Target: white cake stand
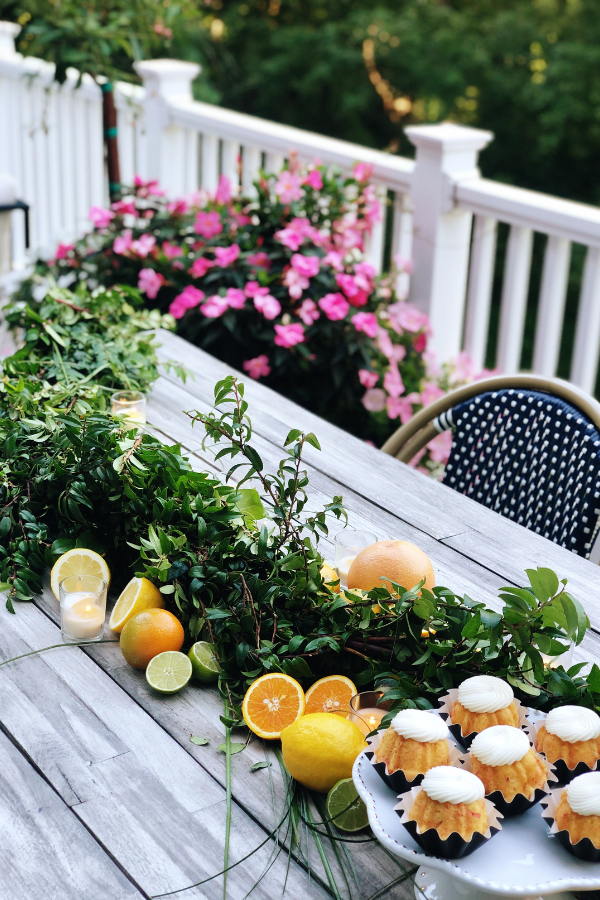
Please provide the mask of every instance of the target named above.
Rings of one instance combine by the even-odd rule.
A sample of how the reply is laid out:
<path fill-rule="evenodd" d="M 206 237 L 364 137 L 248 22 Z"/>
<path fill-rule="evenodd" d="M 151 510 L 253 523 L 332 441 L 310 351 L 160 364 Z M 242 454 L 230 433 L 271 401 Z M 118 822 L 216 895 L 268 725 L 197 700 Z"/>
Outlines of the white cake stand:
<path fill-rule="evenodd" d="M 500 900 L 507 897 L 536 900 L 573 900 L 572 890 L 589 891 L 600 889 L 600 865 L 579 860 L 567 852 L 551 834 L 541 815 L 542 810 L 539 804 L 520 816 L 502 820 L 502 830 L 470 856 L 459 860 L 446 860 L 426 855 L 405 829 L 395 811 L 396 795 L 382 780 L 363 751 L 354 764 L 353 777 L 357 790 L 367 806 L 369 822 L 375 836 L 389 851 L 415 865 L 421 866 L 416 879 L 415 897 L 419 900 Z"/>

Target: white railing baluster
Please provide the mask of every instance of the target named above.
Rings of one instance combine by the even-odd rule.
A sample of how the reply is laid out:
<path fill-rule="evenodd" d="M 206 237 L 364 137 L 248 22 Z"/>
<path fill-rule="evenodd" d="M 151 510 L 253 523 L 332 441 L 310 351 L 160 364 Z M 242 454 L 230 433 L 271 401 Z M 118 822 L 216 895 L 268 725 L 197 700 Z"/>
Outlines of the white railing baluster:
<path fill-rule="evenodd" d="M 587 250 L 579 307 L 570 378 L 577 385 L 590 393 L 594 393 L 600 347 L 600 247 L 591 247 Z"/>
<path fill-rule="evenodd" d="M 464 348 L 479 370 L 484 367 L 488 337 L 489 320 L 495 260 L 497 229 L 497 221 L 490 217 L 476 216 L 473 234 L 467 300 Z"/>
<path fill-rule="evenodd" d="M 269 174 L 278 174 L 283 167 L 284 163 L 284 156 L 281 154 L 271 152 L 267 152 L 265 160 L 265 171 Z"/>
<path fill-rule="evenodd" d="M 90 205 L 104 206 L 109 203 L 108 187 L 104 175 L 104 154 L 102 108 L 102 102 L 99 90 L 96 99 L 89 98 L 87 102 L 88 130 L 89 134 L 89 154 L 88 158 L 90 191 Z"/>
<path fill-rule="evenodd" d="M 548 240 L 545 255 L 539 301 L 539 305 L 534 348 L 533 372 L 552 378 L 556 373 L 559 357 L 571 251 L 571 242 L 566 238 L 550 236 Z"/>
<path fill-rule="evenodd" d="M 512 374 L 519 370 L 520 364 L 530 271 L 533 233 L 530 228 L 512 226 L 510 231 L 505 268 L 501 306 L 497 366 L 504 374 Z"/>
<path fill-rule="evenodd" d="M 184 136 L 183 182 L 184 184 L 183 194 L 189 194 L 194 192 L 198 189 L 199 183 L 199 152 L 198 145 L 199 141 L 197 132 L 190 129 L 184 129 Z"/>
<path fill-rule="evenodd" d="M 393 207 L 393 226 L 391 251 L 393 264 L 398 256 L 403 262 L 407 263 L 411 260 L 413 228 L 412 215 L 412 208 L 409 194 L 395 191 Z M 408 272 L 403 272 L 397 277 L 395 287 L 398 297 L 407 297 L 410 284 L 410 276 Z"/>
<path fill-rule="evenodd" d="M 235 196 L 239 189 L 239 172 L 238 161 L 240 146 L 238 142 L 230 140 L 224 140 L 222 148 L 222 174 L 228 178 L 231 185 L 233 195 Z"/>
<path fill-rule="evenodd" d="M 50 230 L 49 235 L 50 253 L 54 250 L 57 230 L 62 241 L 67 240 L 70 236 L 63 201 L 64 194 L 62 182 L 62 166 L 60 156 L 60 141 L 59 141 L 57 108 L 61 99 L 58 85 L 54 82 L 47 90 L 48 111 L 47 120 L 48 131 L 47 140 L 47 164 L 49 187 Z"/>
<path fill-rule="evenodd" d="M 202 188 L 207 191 L 214 193 L 218 184 L 219 176 L 219 168 L 218 149 L 219 151 L 218 139 L 214 134 L 202 134 Z"/>
<path fill-rule="evenodd" d="M 71 79 L 67 79 L 57 96 L 57 121 L 61 174 L 61 191 L 62 197 L 63 219 L 66 240 L 71 241 L 77 236 L 77 214 L 76 209 L 75 186 L 73 176 L 75 164 L 74 159 L 74 140 L 73 129 L 74 125 L 73 106 L 73 95 L 74 83 Z"/>
<path fill-rule="evenodd" d="M 377 274 L 380 274 L 382 270 L 387 209 L 387 190 L 385 186 L 381 185 L 377 185 L 376 190 L 379 206 L 379 220 L 374 223 L 371 233 L 366 239 L 365 255 L 367 260 L 373 265 Z"/>
<path fill-rule="evenodd" d="M 243 194 L 248 197 L 253 197 L 257 194 L 254 185 L 254 181 L 258 179 L 259 171 L 261 167 L 261 152 L 257 147 L 245 145 L 243 149 L 242 170 L 243 175 L 242 180 L 242 184 Z"/>

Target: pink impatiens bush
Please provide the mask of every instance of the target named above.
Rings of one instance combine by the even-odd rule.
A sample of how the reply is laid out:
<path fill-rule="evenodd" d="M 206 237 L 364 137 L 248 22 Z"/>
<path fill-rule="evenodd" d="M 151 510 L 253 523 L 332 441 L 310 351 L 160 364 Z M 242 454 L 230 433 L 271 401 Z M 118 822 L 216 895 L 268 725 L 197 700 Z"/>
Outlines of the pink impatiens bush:
<path fill-rule="evenodd" d="M 94 229 L 75 245 L 60 245 L 54 259 L 37 264 L 35 275 L 20 288 L 23 295 L 50 274 L 69 287 L 78 282 L 88 288 L 121 283 L 137 287 L 149 305 L 175 317 L 180 335 L 355 434 L 379 444 L 418 409 L 440 396 L 450 385 L 475 374 L 467 371 L 465 359 L 439 373 L 427 353 L 429 318 L 396 294 L 397 277 L 409 264 L 398 260 L 388 275 L 378 278 L 368 258 L 368 242 L 380 211 L 368 164 L 357 163 L 350 178 L 318 165 L 301 168 L 292 154 L 289 166 L 277 175 L 261 175 L 252 198 L 233 197 L 228 178 L 222 177 L 214 196 L 202 191 L 189 198 L 165 201 L 157 184 L 136 178 L 134 189 L 109 209 L 94 208 L 89 212 Z M 445 461 L 449 448 L 443 435 L 416 464 L 433 471 Z"/>

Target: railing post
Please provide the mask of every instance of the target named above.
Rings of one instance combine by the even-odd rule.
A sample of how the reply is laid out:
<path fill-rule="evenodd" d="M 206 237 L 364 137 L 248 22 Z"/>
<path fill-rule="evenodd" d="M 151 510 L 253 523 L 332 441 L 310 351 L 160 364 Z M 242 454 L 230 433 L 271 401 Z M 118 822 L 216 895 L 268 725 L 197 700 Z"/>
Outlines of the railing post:
<path fill-rule="evenodd" d="M 133 66 L 142 79 L 145 90 L 144 109 L 147 153 L 146 158 L 146 171 L 140 174 L 147 178 L 157 178 L 168 194 L 183 193 L 181 186 L 181 175 L 185 170 L 185 141 L 182 129 L 170 125 L 170 119 L 168 106 L 170 101 L 193 100 L 191 84 L 201 71 L 201 67 L 195 63 L 166 59 L 135 62 Z"/>
<path fill-rule="evenodd" d="M 417 149 L 411 196 L 414 207 L 414 226 L 410 299 L 420 309 L 429 315 L 433 333 L 431 345 L 439 361 L 446 361 L 460 353 L 469 261 L 472 214 L 455 206 L 454 187 L 457 182 L 481 177 L 476 165 L 479 151 L 493 139 L 493 133 L 448 123 L 438 125 L 410 126 L 404 132 Z"/>

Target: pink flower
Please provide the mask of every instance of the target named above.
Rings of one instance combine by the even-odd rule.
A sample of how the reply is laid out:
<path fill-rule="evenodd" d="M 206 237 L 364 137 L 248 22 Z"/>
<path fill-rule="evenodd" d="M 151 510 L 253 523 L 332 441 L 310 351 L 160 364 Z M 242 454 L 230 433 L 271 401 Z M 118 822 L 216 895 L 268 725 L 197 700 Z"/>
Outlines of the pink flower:
<path fill-rule="evenodd" d="M 398 302 L 389 307 L 389 311 L 390 315 L 403 330 L 413 333 L 422 330 L 430 331 L 430 323 L 427 314 L 422 312 L 407 302 Z"/>
<path fill-rule="evenodd" d="M 445 464 L 448 460 L 451 451 L 452 443 L 452 431 L 448 430 L 441 433 L 431 440 L 427 445 L 430 452 L 430 457 L 433 462 Z"/>
<path fill-rule="evenodd" d="M 356 330 L 364 332 L 368 337 L 375 338 L 378 332 L 378 325 L 376 315 L 373 313 L 360 312 L 352 316 L 351 320 Z"/>
<path fill-rule="evenodd" d="M 313 169 L 306 175 L 303 183 L 310 186 L 314 190 L 320 191 L 323 187 L 323 183 L 321 174 L 317 169 Z"/>
<path fill-rule="evenodd" d="M 277 317 L 281 312 L 281 306 L 278 300 L 267 292 L 266 294 L 256 294 L 253 301 L 256 309 L 263 314 L 266 319 L 271 320 Z"/>
<path fill-rule="evenodd" d="M 177 200 L 168 202 L 166 206 L 168 212 L 175 216 L 181 216 L 187 213 L 189 207 L 187 201 L 183 199 L 179 199 Z"/>
<path fill-rule="evenodd" d="M 432 382 L 426 382 L 421 391 L 421 402 L 423 406 L 427 406 L 444 395 L 444 391 L 436 384 Z"/>
<path fill-rule="evenodd" d="M 367 181 L 371 178 L 373 171 L 373 164 L 370 164 L 362 162 L 355 163 L 353 170 L 353 175 L 356 180 L 362 183 Z"/>
<path fill-rule="evenodd" d="M 382 353 L 391 361 L 400 362 L 406 355 L 406 348 L 401 344 L 394 344 L 391 339 L 389 334 L 385 328 L 379 328 L 377 335 L 377 344 Z"/>
<path fill-rule="evenodd" d="M 262 354 L 254 358 L 243 362 L 243 368 L 252 378 L 257 379 L 261 377 L 265 377 L 269 375 L 271 371 L 268 358 L 266 354 Z"/>
<path fill-rule="evenodd" d="M 226 267 L 236 261 L 240 254 L 240 249 L 239 244 L 235 243 L 228 247 L 215 247 L 216 265 L 222 267 Z"/>
<path fill-rule="evenodd" d="M 318 305 L 328 318 L 333 321 L 344 319 L 348 314 L 350 307 L 349 303 L 345 299 L 341 293 L 328 293 L 318 301 Z"/>
<path fill-rule="evenodd" d="M 289 267 L 285 274 L 284 283 L 288 288 L 290 296 L 294 299 L 300 299 L 303 291 L 309 288 L 309 280 L 298 272 L 297 268 Z"/>
<path fill-rule="evenodd" d="M 456 377 L 459 381 L 471 381 L 475 379 L 478 374 L 474 362 L 466 352 L 462 351 L 458 356 L 454 362 Z"/>
<path fill-rule="evenodd" d="M 166 241 L 164 241 L 162 245 L 162 251 L 166 257 L 170 260 L 183 255 L 183 251 L 181 247 L 175 244 L 172 244 Z"/>
<path fill-rule="evenodd" d="M 299 316 L 307 327 L 311 325 L 320 318 L 320 314 L 318 311 L 316 303 L 310 299 L 305 299 L 297 311 L 298 316 Z"/>
<path fill-rule="evenodd" d="M 134 184 L 137 189 L 136 194 L 141 197 L 156 196 L 163 196 L 166 192 L 158 188 L 159 180 L 153 179 L 146 182 L 139 175 L 135 175 L 134 180 Z"/>
<path fill-rule="evenodd" d="M 367 390 L 364 395 L 361 402 L 366 409 L 371 412 L 378 412 L 383 410 L 385 406 L 386 397 L 384 389 L 378 388 L 373 388 Z"/>
<path fill-rule="evenodd" d="M 427 343 L 427 332 L 421 332 L 412 340 L 413 347 L 417 353 L 422 353 L 426 349 Z"/>
<path fill-rule="evenodd" d="M 208 259 L 204 257 L 199 257 L 193 261 L 189 271 L 190 275 L 195 278 L 204 276 L 208 270 L 215 265 L 214 261 Z"/>
<path fill-rule="evenodd" d="M 211 318 L 216 318 L 221 316 L 227 309 L 229 305 L 227 298 L 217 295 L 213 295 L 207 299 L 205 303 L 201 307 L 200 312 L 205 316 Z"/>
<path fill-rule="evenodd" d="M 320 267 L 320 258 L 314 255 L 308 256 L 298 253 L 294 253 L 291 259 L 291 266 L 301 275 L 308 278 L 314 277 L 318 274 Z"/>
<path fill-rule="evenodd" d="M 126 200 L 121 200 L 111 204 L 111 208 L 116 214 L 121 215 L 137 215 L 137 212 L 134 200 L 124 201 Z"/>
<path fill-rule="evenodd" d="M 214 210 L 210 212 L 201 211 L 197 213 L 194 224 L 194 231 L 207 239 L 211 239 L 223 231 L 223 226 L 220 214 Z"/>
<path fill-rule="evenodd" d="M 232 308 L 239 309 L 243 308 L 245 303 L 246 298 L 243 290 L 236 288 L 230 288 L 227 289 L 225 297 L 229 306 Z"/>
<path fill-rule="evenodd" d="M 164 283 L 164 279 L 161 274 L 150 268 L 144 268 L 139 271 L 138 288 L 147 295 L 149 299 L 155 299 L 160 288 Z"/>
<path fill-rule="evenodd" d="M 263 268 L 267 270 L 271 267 L 271 262 L 267 253 L 263 251 L 261 251 L 247 257 L 247 262 L 249 266 L 259 268 Z"/>
<path fill-rule="evenodd" d="M 110 210 L 101 207 L 93 206 L 89 211 L 88 218 L 93 224 L 95 228 L 102 229 L 108 227 L 111 220 L 115 217 L 115 213 Z"/>
<path fill-rule="evenodd" d="M 396 266 L 400 271 L 408 274 L 412 274 L 412 263 L 410 260 L 403 258 L 400 254 L 394 255 L 394 262 Z"/>
<path fill-rule="evenodd" d="M 383 384 L 385 389 L 392 398 L 397 398 L 406 391 L 405 389 L 402 378 L 396 363 L 392 363 L 384 376 L 384 380 Z"/>
<path fill-rule="evenodd" d="M 323 259 L 323 263 L 331 266 L 335 270 L 339 271 L 343 271 L 343 260 L 342 256 L 339 252 L 334 250 L 330 250 Z"/>
<path fill-rule="evenodd" d="M 246 215 L 237 211 L 233 205 L 228 208 L 229 215 L 235 224 L 231 226 L 231 231 L 235 231 L 235 226 L 240 227 L 251 223 L 252 221 L 251 216 Z"/>
<path fill-rule="evenodd" d="M 269 289 L 267 287 L 263 287 L 259 286 L 258 282 L 254 281 L 248 281 L 244 288 L 244 292 L 247 297 L 265 296 L 269 293 Z"/>
<path fill-rule="evenodd" d="M 225 205 L 231 202 L 232 196 L 230 179 L 225 175 L 221 175 L 215 194 L 215 202 L 220 205 Z"/>
<path fill-rule="evenodd" d="M 366 388 L 374 388 L 379 380 L 379 375 L 375 372 L 368 370 L 364 369 L 360 369 L 358 372 L 359 379 L 362 386 Z"/>
<path fill-rule="evenodd" d="M 274 192 L 278 197 L 281 203 L 287 204 L 301 199 L 304 193 L 301 187 L 302 181 L 300 176 L 292 173 L 287 170 L 283 170 L 280 174 L 274 188 Z"/>
<path fill-rule="evenodd" d="M 135 254 L 141 258 L 146 258 L 154 248 L 156 243 L 155 237 L 147 233 L 143 233 L 138 240 L 133 241 L 130 248 Z"/>
<path fill-rule="evenodd" d="M 375 269 L 369 262 L 360 262 L 355 268 L 355 285 L 360 289 L 370 294 L 374 290 Z"/>
<path fill-rule="evenodd" d="M 317 243 L 320 238 L 319 232 L 312 226 L 307 218 L 295 217 L 285 228 L 275 233 L 275 238 L 290 249 L 294 251 L 297 251 L 305 239 L 309 238 Z"/>
<path fill-rule="evenodd" d="M 335 276 L 336 282 L 349 300 L 352 305 L 357 307 L 366 305 L 368 298 L 365 290 L 360 288 L 356 280 L 352 275 L 342 273 Z"/>
<path fill-rule="evenodd" d="M 170 305 L 169 312 L 177 319 L 181 318 L 187 310 L 199 305 L 205 297 L 205 293 L 191 285 L 187 285 L 181 294 L 174 299 Z"/>
<path fill-rule="evenodd" d="M 402 423 L 409 421 L 413 413 L 413 405 L 409 397 L 397 397 L 389 396 L 386 400 L 386 408 L 389 419 L 394 419 L 400 417 Z"/>
<path fill-rule="evenodd" d="M 276 324 L 274 327 L 276 334 L 274 341 L 276 345 L 287 348 L 291 348 L 295 345 L 303 342 L 305 338 L 304 328 L 302 325 L 294 323 L 289 325 L 282 325 Z"/>
<path fill-rule="evenodd" d="M 55 255 L 55 260 L 65 259 L 70 251 L 74 250 L 74 244 L 67 244 L 59 243 Z"/>
<path fill-rule="evenodd" d="M 116 237 L 113 243 L 113 251 L 117 254 L 122 255 L 126 253 L 131 249 L 132 241 L 132 231 L 129 229 L 125 229 L 122 234 Z"/>

